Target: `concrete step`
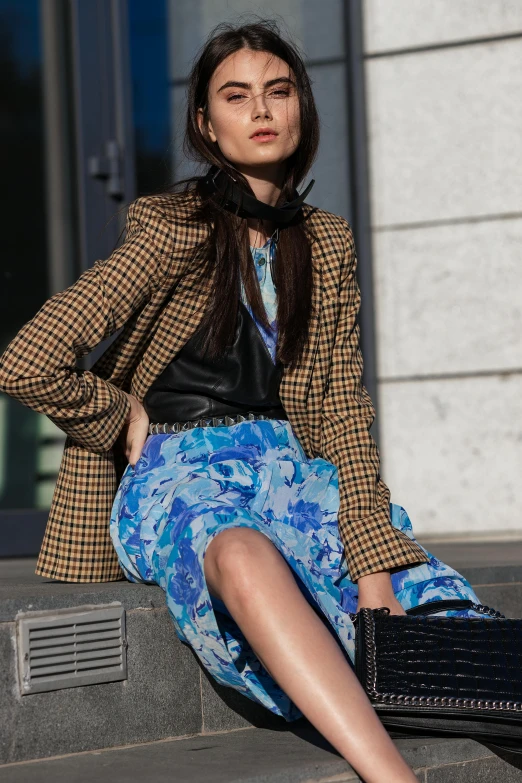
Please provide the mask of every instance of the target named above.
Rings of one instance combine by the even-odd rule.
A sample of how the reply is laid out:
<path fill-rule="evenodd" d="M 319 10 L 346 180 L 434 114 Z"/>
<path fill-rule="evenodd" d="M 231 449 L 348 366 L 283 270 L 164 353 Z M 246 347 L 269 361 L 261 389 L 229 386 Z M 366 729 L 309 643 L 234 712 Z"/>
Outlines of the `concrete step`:
<path fill-rule="evenodd" d="M 353 783 L 361 780 L 348 763 L 304 719 L 295 723 L 293 729 L 275 730 L 253 728 L 149 743 L 58 757 L 42 761 L 11 764 L 0 767 L 0 783 L 93 783 L 141 783 L 146 780 L 162 783 L 177 781 L 184 783 Z M 425 738 L 421 739 L 395 739 L 395 743 L 422 783 L 519 783 L 522 779 L 522 770 L 491 752 L 486 746 L 470 740 Z"/>
<path fill-rule="evenodd" d="M 232 689 L 221 686 L 202 668 L 191 648 L 178 639 L 166 607 L 164 593 L 159 587 L 133 584 L 124 581 L 95 585 L 78 585 L 49 582 L 42 584 L 0 587 L 0 658 L 3 663 L 0 674 L 0 764 L 178 736 L 242 728 L 249 726 L 280 726 L 287 722 Z M 41 610 L 105 605 L 119 601 L 125 608 L 127 647 L 127 680 L 69 688 L 40 693 L 20 695 L 17 661 L 16 617 L 21 612 Z"/>
<path fill-rule="evenodd" d="M 68 584 L 43 580 L 34 575 L 34 560 L 0 561 L 0 653 L 4 664 L 0 671 L 0 764 L 9 764 L 61 755 L 187 736 L 261 729 L 287 733 L 290 724 L 233 690 L 217 684 L 200 665 L 191 648 L 179 641 L 167 610 L 163 591 L 157 586 L 133 584 L 125 581 L 101 584 Z M 120 602 L 126 612 L 128 673 L 126 680 L 25 695 L 20 695 L 17 659 L 16 618 L 20 612 L 105 605 Z M 456 566 L 476 587 L 482 601 L 512 616 L 522 616 L 522 565 L 505 561 L 489 544 L 489 565 L 472 562 Z M 510 543 L 508 556 L 513 557 L 513 547 Z"/>

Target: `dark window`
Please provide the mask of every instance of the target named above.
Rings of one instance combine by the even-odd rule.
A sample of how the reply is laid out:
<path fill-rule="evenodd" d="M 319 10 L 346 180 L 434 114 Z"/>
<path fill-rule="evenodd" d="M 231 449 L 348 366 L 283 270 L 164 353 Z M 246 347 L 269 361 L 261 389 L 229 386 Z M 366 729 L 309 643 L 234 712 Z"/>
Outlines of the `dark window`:
<path fill-rule="evenodd" d="M 154 4 L 146 0 L 129 0 L 128 6 L 129 18 L 133 110 L 137 187 L 138 195 L 144 195 L 169 185 L 171 181 L 170 149 L 171 139 L 169 74 L 168 53 L 168 20 L 166 0 L 155 0 Z"/>

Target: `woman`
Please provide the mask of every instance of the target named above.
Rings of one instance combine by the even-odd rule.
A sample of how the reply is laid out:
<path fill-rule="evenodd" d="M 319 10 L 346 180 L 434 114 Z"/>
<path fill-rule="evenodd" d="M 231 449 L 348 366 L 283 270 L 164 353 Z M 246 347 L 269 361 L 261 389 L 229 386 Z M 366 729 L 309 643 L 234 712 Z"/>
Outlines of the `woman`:
<path fill-rule="evenodd" d="M 138 199 L 129 207 L 126 242 L 105 262 L 98 261 L 69 289 L 53 296 L 18 334 L 2 357 L 0 388 L 54 420 L 69 435 L 36 573 L 80 582 L 117 577 L 106 545 L 104 509 L 110 508 L 110 535 L 118 563 L 128 580 L 160 584 L 178 634 L 215 678 L 290 721 L 305 715 L 367 782 L 416 780 L 377 718 L 352 669 L 354 632 L 349 613 L 364 607 L 388 606 L 393 614 L 440 596 L 478 599 L 466 579 L 425 551 L 415 540 L 406 510 L 394 504 L 379 474 L 379 455 L 369 431 L 375 412 L 361 381 L 362 363 L 355 320 L 360 305 L 353 234 L 342 217 L 299 203 L 295 189 L 311 166 L 318 147 L 318 120 L 309 80 L 298 52 L 267 22 L 214 31 L 194 66 L 189 85 L 186 148 L 212 167 L 207 177 L 192 179 L 185 191 Z M 75 372 L 74 360 L 122 326 L 123 331 L 90 372 Z"/>

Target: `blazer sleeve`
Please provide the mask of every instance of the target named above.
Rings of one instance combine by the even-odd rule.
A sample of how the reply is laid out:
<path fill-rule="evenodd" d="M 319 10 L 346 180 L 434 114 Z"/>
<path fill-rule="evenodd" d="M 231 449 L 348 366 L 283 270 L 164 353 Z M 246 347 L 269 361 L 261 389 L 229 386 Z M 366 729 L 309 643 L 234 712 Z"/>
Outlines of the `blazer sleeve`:
<path fill-rule="evenodd" d="M 339 286 L 339 314 L 327 388 L 322 411 L 322 456 L 337 466 L 338 472 L 340 503 L 338 518 L 340 537 L 343 542 L 351 580 L 355 582 L 360 577 L 374 572 L 394 570 L 429 561 L 424 552 L 414 541 L 392 526 L 390 514 L 390 490 L 380 476 L 380 458 L 377 446 L 369 431 L 376 414 L 370 397 L 362 382 L 363 360 L 359 344 L 360 328 L 356 321 L 360 306 L 361 297 L 356 277 L 357 258 L 352 230 L 346 220 L 347 240 Z"/>
<path fill-rule="evenodd" d="M 80 275 L 74 284 L 49 298 L 31 320 L 22 327 L 0 357 L 0 389 L 30 408 L 46 415 L 61 429 L 84 448 L 96 452 L 111 449 L 123 427 L 131 402 L 122 390 L 88 370 L 81 370 L 75 366 L 76 358 L 88 354 L 102 341 L 118 330 L 149 298 L 153 289 L 170 269 L 172 254 L 172 225 L 164 214 L 146 196 L 133 201 L 128 209 L 124 243 L 105 260 L 98 260 Z"/>

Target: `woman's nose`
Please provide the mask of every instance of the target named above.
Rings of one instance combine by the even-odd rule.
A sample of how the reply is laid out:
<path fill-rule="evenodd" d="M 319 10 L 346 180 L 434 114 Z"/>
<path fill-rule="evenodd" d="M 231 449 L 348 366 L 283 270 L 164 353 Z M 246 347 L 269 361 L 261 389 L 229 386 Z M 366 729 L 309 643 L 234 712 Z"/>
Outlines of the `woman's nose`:
<path fill-rule="evenodd" d="M 254 96 L 253 100 L 253 104 L 252 117 L 254 119 L 260 116 L 271 117 L 270 109 L 266 100 L 264 93 L 259 94 Z"/>

